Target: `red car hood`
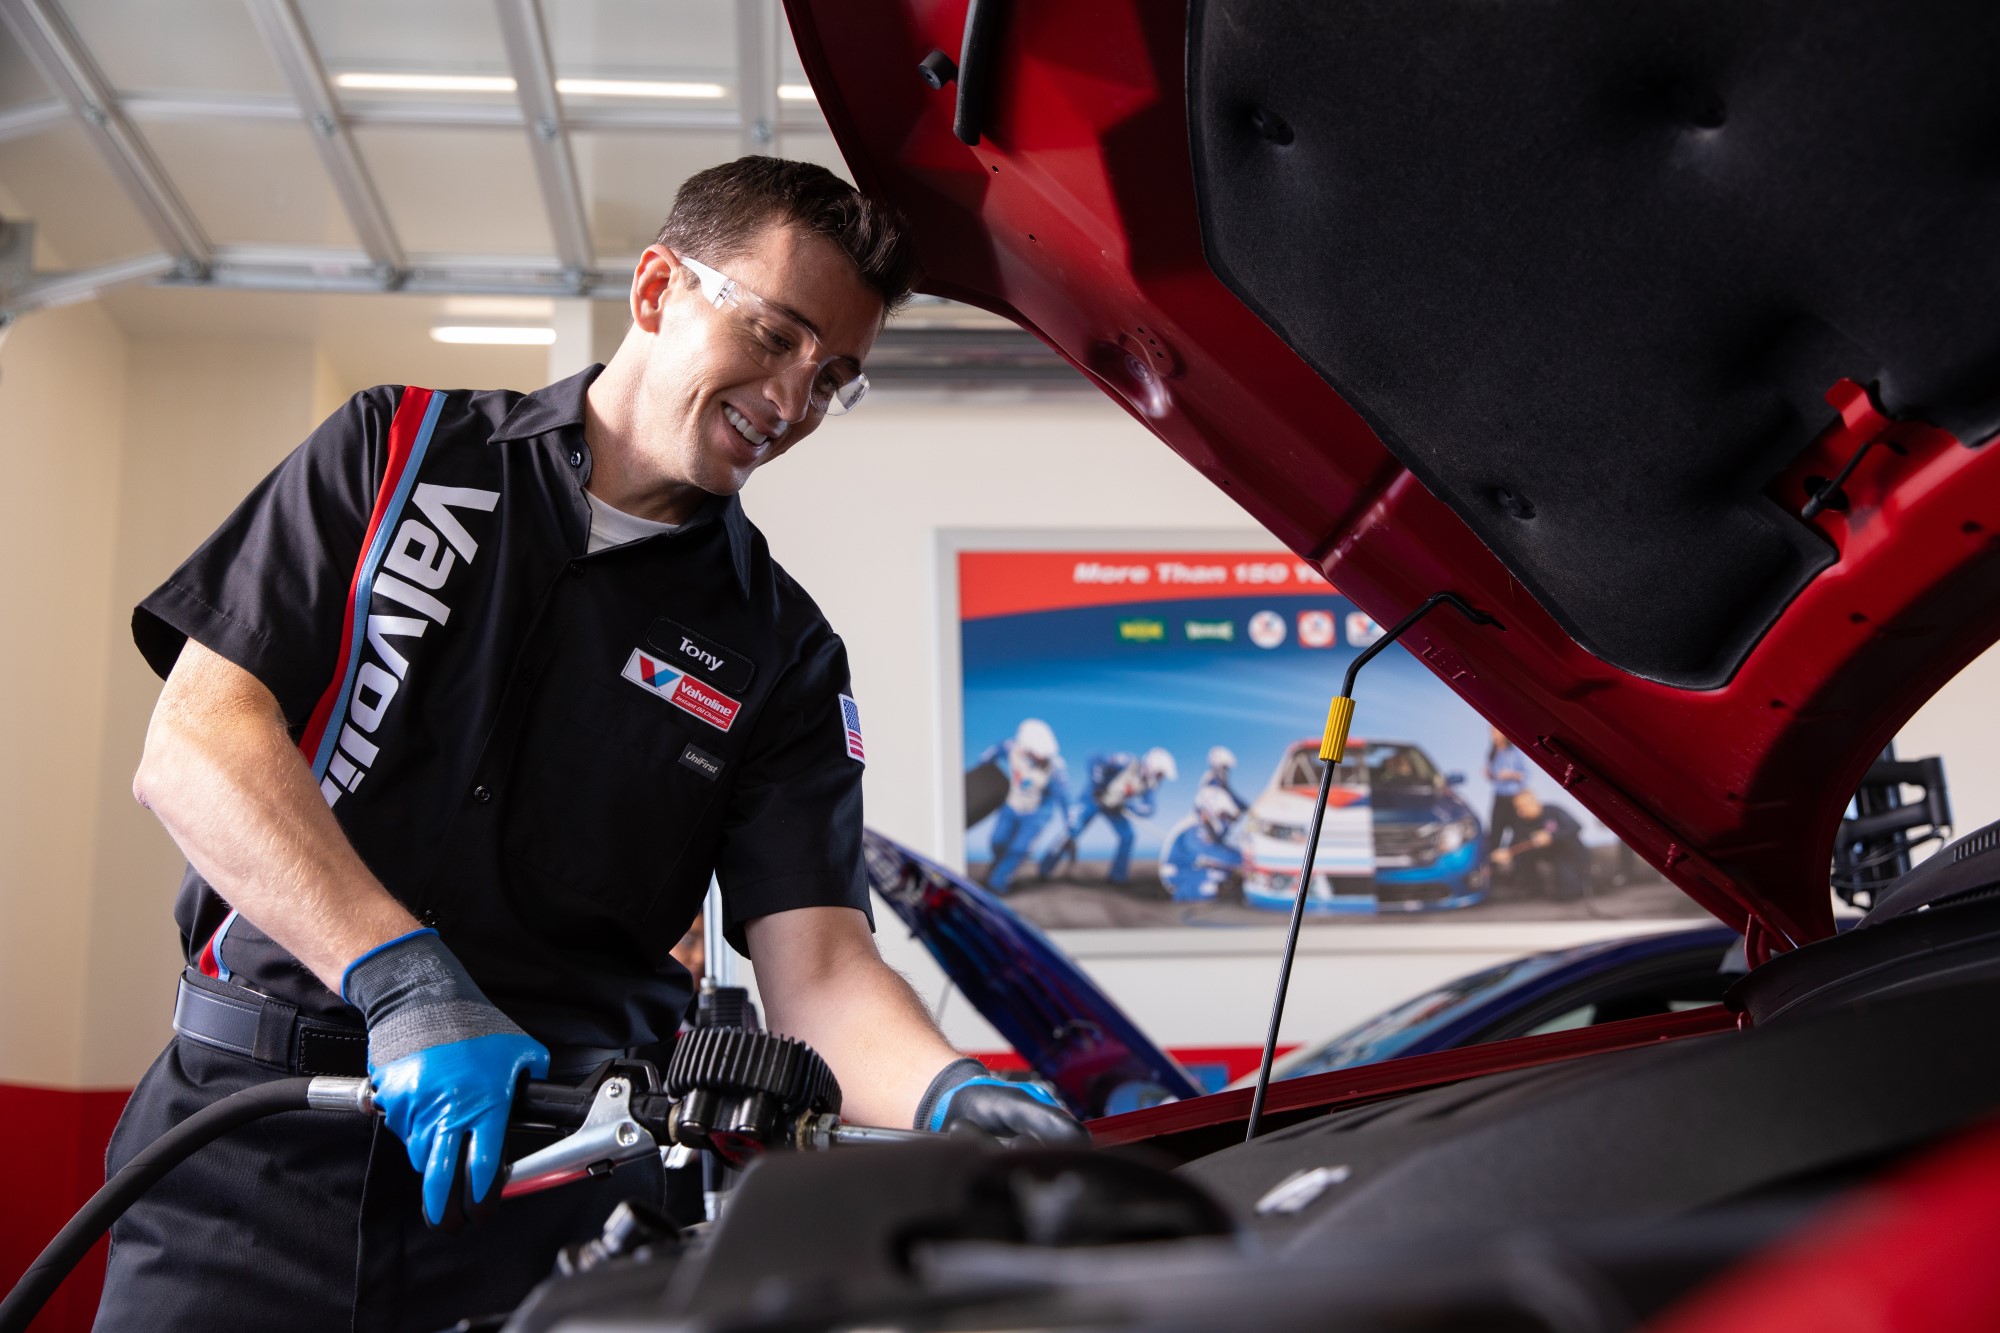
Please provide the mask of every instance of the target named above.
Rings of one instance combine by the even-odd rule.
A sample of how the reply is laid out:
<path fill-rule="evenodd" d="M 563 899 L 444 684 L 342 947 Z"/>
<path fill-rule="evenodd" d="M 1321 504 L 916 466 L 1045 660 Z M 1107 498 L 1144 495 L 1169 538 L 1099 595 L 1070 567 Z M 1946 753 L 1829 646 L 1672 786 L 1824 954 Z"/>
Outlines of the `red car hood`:
<path fill-rule="evenodd" d="M 2000 198 L 1990 186 L 1995 9 L 1914 18 L 1885 4 L 1648 7 L 1249 3 L 1245 0 L 982 0 L 991 41 L 958 81 L 929 88 L 917 68 L 930 51 L 965 57 L 965 0 L 787 0 L 799 52 L 840 147 L 862 188 L 909 213 L 932 292 L 1000 312 L 1034 331 L 1378 621 L 1391 623 L 1434 591 L 1451 590 L 1500 618 L 1500 631 L 1440 611 L 1406 636 L 1408 647 L 1674 883 L 1749 936 L 1754 958 L 1829 934 L 1828 852 L 1847 797 L 1904 718 L 2000 632 L 2000 450 L 1978 447 L 2000 427 Z M 1802 518 L 1804 501 L 1871 440 L 1831 507 Z M 976 144 L 953 136 L 953 115 L 966 88 Z"/>

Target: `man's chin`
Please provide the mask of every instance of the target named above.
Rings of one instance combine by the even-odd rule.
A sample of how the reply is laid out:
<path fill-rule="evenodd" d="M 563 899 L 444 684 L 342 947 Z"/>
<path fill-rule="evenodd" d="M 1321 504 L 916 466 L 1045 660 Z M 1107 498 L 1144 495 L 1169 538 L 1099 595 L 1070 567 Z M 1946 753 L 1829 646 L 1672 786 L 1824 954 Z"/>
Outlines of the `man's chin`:
<path fill-rule="evenodd" d="M 691 481 L 698 489 L 711 495 L 725 498 L 739 493 L 747 483 L 755 467 L 734 467 L 715 464 L 712 460 L 709 466 L 703 467 Z"/>

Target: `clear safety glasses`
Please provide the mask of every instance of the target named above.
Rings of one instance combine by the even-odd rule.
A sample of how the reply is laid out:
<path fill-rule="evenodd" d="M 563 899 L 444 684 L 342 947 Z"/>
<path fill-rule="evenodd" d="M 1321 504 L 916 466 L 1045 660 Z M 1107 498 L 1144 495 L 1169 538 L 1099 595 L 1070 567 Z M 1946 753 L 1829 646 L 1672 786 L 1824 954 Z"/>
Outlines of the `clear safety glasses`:
<path fill-rule="evenodd" d="M 836 415 L 851 411 L 864 397 L 869 381 L 854 358 L 843 356 L 822 357 L 819 338 L 795 317 L 721 272 L 681 254 L 678 259 L 697 276 L 704 298 L 739 326 L 746 349 L 773 374 L 785 374 L 807 365 L 814 371 L 809 392 L 811 410 Z"/>

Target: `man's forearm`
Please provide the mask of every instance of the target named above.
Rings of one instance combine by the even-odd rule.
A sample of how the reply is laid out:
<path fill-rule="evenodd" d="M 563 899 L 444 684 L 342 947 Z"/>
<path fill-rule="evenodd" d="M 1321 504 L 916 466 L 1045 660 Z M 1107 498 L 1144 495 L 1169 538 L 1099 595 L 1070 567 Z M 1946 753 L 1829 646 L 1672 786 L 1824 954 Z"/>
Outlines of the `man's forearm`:
<path fill-rule="evenodd" d="M 274 698 L 253 676 L 190 640 L 170 676 L 151 721 L 134 793 L 158 817 L 197 871 L 235 908 L 336 991 L 346 964 L 365 950 L 417 927 L 417 922 L 372 875 L 349 844 L 287 732 Z"/>
<path fill-rule="evenodd" d="M 807 1042 L 825 1057 L 843 1087 L 843 1117 L 857 1123 L 899 1127 L 909 1125 L 933 1077 L 960 1055 L 939 1032 L 925 1005 L 906 980 L 882 961 L 860 912 L 846 908 L 816 908 L 776 914 L 749 923 L 749 936 L 769 1027 Z"/>
<path fill-rule="evenodd" d="M 816 1021 L 812 1011 L 786 1015 L 787 1025 L 780 1028 L 807 1041 L 848 1073 L 843 1074 L 844 1117 L 857 1123 L 901 1127 L 909 1125 L 929 1084 L 943 1067 L 961 1057 L 937 1028 L 926 1006 L 905 979 L 878 958 L 858 970 L 851 984 L 842 988 L 838 1004 L 848 1012 L 839 1022 Z"/>

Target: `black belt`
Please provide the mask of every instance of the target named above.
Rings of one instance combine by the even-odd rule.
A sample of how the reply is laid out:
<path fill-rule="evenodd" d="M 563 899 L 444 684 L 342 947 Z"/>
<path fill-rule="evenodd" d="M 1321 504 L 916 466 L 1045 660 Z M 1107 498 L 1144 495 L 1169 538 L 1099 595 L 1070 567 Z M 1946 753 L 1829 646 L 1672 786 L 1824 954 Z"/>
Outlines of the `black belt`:
<path fill-rule="evenodd" d="M 367 1074 L 365 1028 L 302 1017 L 294 1004 L 213 979 L 189 967 L 180 979 L 173 1021 L 174 1030 L 185 1038 L 295 1075 L 360 1077 Z M 625 1057 L 626 1052 L 618 1048 L 552 1047 L 550 1077 L 560 1080 L 580 1078 L 607 1060 Z"/>

